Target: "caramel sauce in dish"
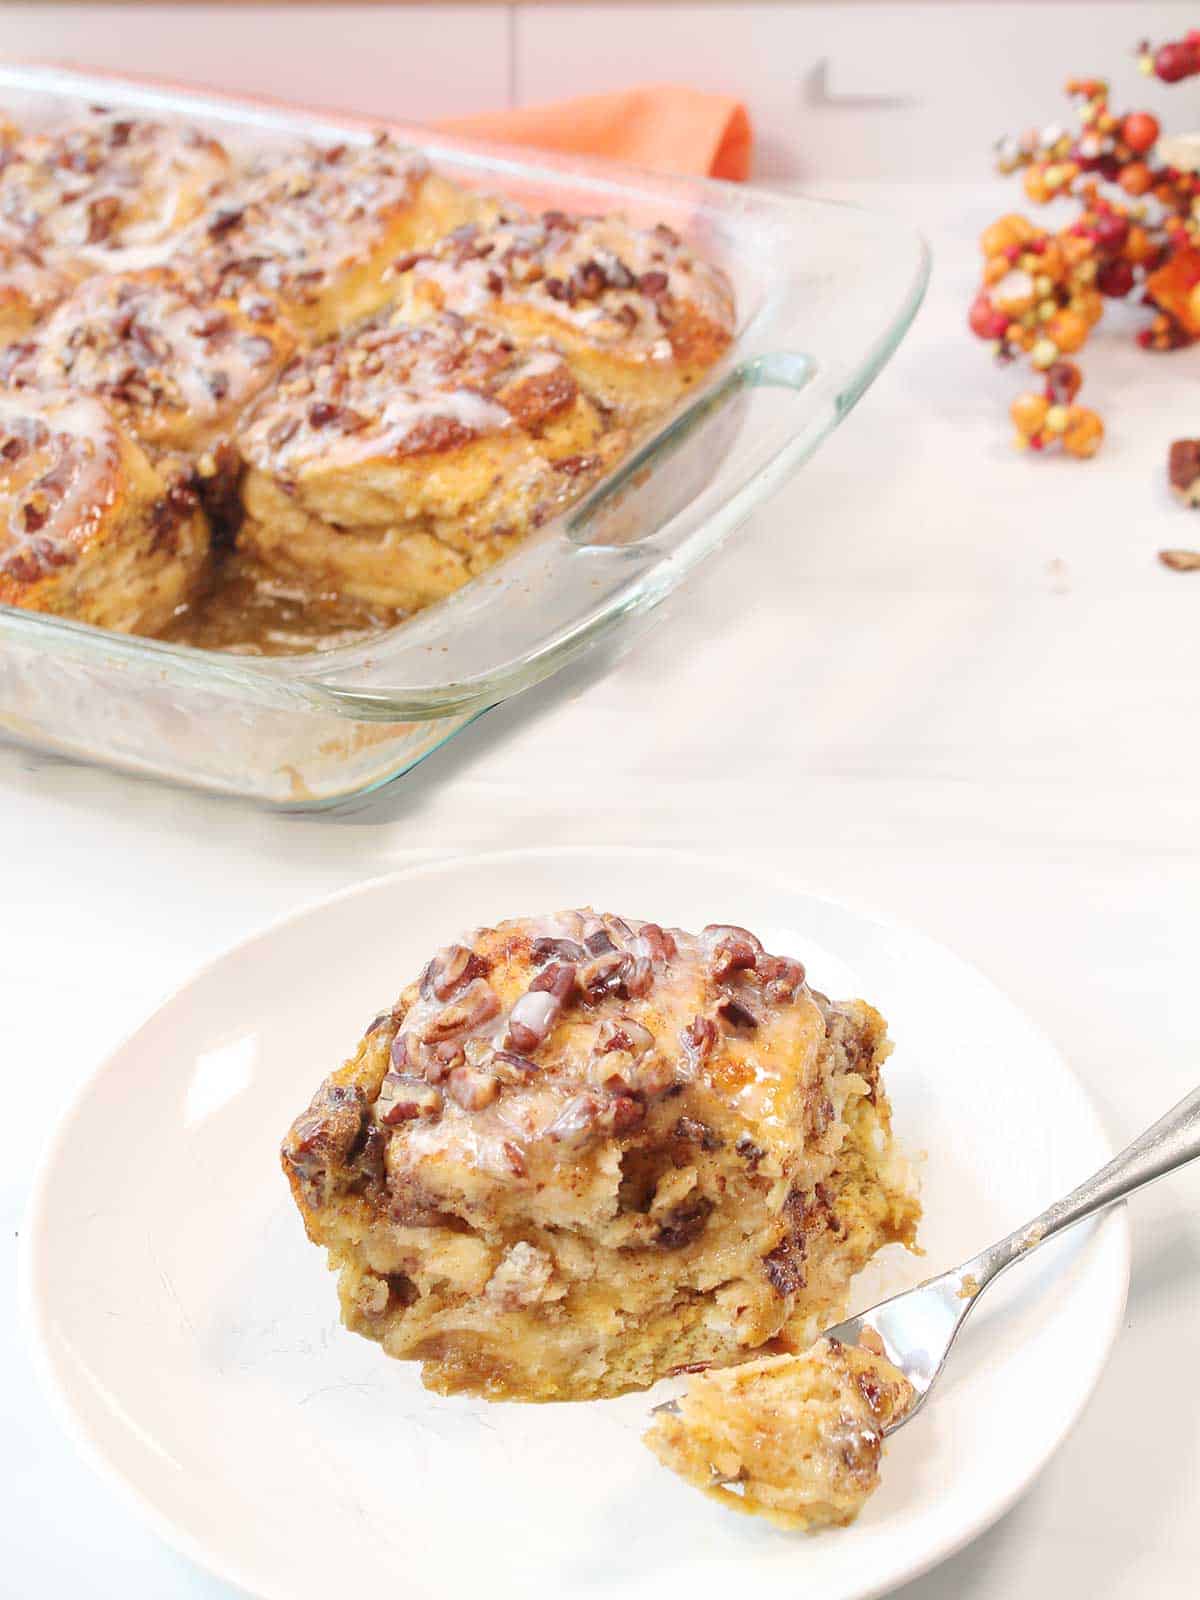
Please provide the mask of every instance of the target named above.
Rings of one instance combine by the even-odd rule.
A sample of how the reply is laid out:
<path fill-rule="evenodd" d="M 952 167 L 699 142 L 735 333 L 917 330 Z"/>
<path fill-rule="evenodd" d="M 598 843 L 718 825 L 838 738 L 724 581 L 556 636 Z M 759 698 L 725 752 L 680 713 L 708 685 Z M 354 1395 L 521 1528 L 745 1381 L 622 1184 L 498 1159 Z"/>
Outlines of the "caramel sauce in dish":
<path fill-rule="evenodd" d="M 215 567 L 204 590 L 183 606 L 159 636 L 165 641 L 228 654 L 271 657 L 321 652 L 367 640 L 405 620 L 406 613 L 372 606 L 333 594 L 313 596 L 259 570 L 252 560 L 233 552 Z"/>

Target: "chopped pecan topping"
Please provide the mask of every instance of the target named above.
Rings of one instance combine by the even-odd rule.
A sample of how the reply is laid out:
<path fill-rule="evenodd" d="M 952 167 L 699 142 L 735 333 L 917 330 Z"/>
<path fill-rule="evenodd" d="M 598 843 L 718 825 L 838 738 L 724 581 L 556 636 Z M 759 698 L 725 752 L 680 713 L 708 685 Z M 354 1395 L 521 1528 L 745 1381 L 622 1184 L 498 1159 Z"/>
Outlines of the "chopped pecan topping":
<path fill-rule="evenodd" d="M 645 1118 L 646 1108 L 641 1101 L 629 1095 L 617 1093 L 608 1106 L 605 1120 L 615 1137 L 620 1137 L 632 1132 L 641 1125 Z"/>
<path fill-rule="evenodd" d="M 500 1009 L 499 997 L 483 978 L 477 978 L 470 982 L 458 998 L 447 1005 L 424 1026 L 424 1037 L 427 1042 L 433 1043 L 478 1026 L 496 1016 Z"/>
<path fill-rule="evenodd" d="M 101 196 L 89 202 L 87 207 L 88 217 L 87 243 L 92 244 L 101 243 L 110 236 L 120 216 L 121 210 L 120 201 L 114 196 Z"/>
<path fill-rule="evenodd" d="M 536 1049 L 547 1037 L 561 1010 L 561 1002 L 549 991 L 529 989 L 513 1006 L 508 1023 L 508 1043 L 515 1052 L 527 1054 Z"/>
<path fill-rule="evenodd" d="M 464 1110 L 473 1112 L 483 1110 L 497 1099 L 500 1092 L 500 1086 L 495 1076 L 476 1068 L 465 1066 L 457 1066 L 450 1072 L 447 1085 L 449 1094 Z"/>
<path fill-rule="evenodd" d="M 596 1136 L 605 1104 L 597 1093 L 584 1092 L 571 1099 L 545 1132 L 548 1139 L 572 1148 L 579 1148 Z"/>
<path fill-rule="evenodd" d="M 573 940 L 562 938 L 540 937 L 533 942 L 532 951 L 535 959 L 544 961 L 552 958 L 573 963 L 582 962 L 585 958 L 585 952 L 582 946 Z"/>
<path fill-rule="evenodd" d="M 640 928 L 633 942 L 632 950 L 635 955 L 647 956 L 652 962 L 662 963 L 674 958 L 677 952 L 676 940 L 656 923 L 644 923 Z"/>
<path fill-rule="evenodd" d="M 439 1089 L 420 1078 L 390 1072 L 383 1078 L 376 1104 L 376 1114 L 386 1126 L 394 1126 L 407 1121 L 438 1116 L 442 1109 L 443 1097 Z"/>
<path fill-rule="evenodd" d="M 804 987 L 806 979 L 806 971 L 802 963 L 785 957 L 765 956 L 758 960 L 757 971 L 763 986 L 763 993 L 770 1000 L 782 1003 L 791 1002 Z"/>
<path fill-rule="evenodd" d="M 245 207 L 219 209 L 208 223 L 207 231 L 210 238 L 215 240 L 222 237 L 236 227 L 242 219 L 245 213 Z"/>
<path fill-rule="evenodd" d="M 535 1065 L 528 1057 L 515 1052 L 501 1049 L 493 1051 L 487 1066 L 501 1084 L 517 1085 L 529 1083 L 536 1075 L 537 1069 Z"/>
<path fill-rule="evenodd" d="M 593 300 L 599 298 L 609 284 L 605 269 L 595 259 L 590 259 L 577 265 L 571 275 L 571 285 L 578 298 Z"/>
<path fill-rule="evenodd" d="M 570 962 L 555 962 L 548 965 L 532 979 L 529 987 L 531 992 L 547 992 L 561 1004 L 570 998 L 575 989 L 577 978 L 576 970 Z"/>
<path fill-rule="evenodd" d="M 486 976 L 490 965 L 468 948 L 460 944 L 453 944 L 438 952 L 426 966 L 420 978 L 420 992 L 426 998 L 433 997 L 441 1001 L 449 1000 L 458 990 L 476 978 Z"/>
<path fill-rule="evenodd" d="M 710 952 L 711 971 L 714 978 L 721 980 L 736 971 L 753 969 L 764 950 L 759 940 L 745 929 L 731 925 L 708 925 L 703 932 L 703 939 Z"/>
<path fill-rule="evenodd" d="M 615 1020 L 608 1020 L 602 1024 L 597 1034 L 596 1049 L 597 1054 L 620 1050 L 635 1055 L 642 1055 L 654 1046 L 654 1036 L 649 1030 L 631 1018 L 622 1017 Z"/>
<path fill-rule="evenodd" d="M 716 1008 L 719 1016 L 730 1026 L 741 1030 L 752 1031 L 758 1027 L 758 1018 L 738 999 L 731 996 L 720 1001 Z"/>
<path fill-rule="evenodd" d="M 680 1037 L 685 1053 L 690 1061 L 695 1064 L 707 1058 L 711 1053 L 717 1041 L 718 1031 L 715 1023 L 711 1018 L 704 1016 L 697 1016 L 683 1029 Z"/>
<path fill-rule="evenodd" d="M 626 958 L 614 948 L 596 957 L 578 969 L 578 979 L 586 999 L 593 1003 L 620 989 Z"/>

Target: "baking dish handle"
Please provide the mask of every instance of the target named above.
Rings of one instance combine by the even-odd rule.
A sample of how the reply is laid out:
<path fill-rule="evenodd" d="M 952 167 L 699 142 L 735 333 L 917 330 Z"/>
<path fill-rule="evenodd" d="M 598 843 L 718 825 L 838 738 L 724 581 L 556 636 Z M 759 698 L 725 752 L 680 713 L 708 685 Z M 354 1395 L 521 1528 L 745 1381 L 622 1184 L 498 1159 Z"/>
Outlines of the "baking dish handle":
<path fill-rule="evenodd" d="M 480 710 L 538 682 L 630 618 L 649 611 L 673 591 L 700 561 L 721 547 L 757 505 L 807 457 L 860 393 L 838 394 L 811 357 L 799 351 L 753 355 L 728 368 L 600 488 L 494 569 L 392 633 L 324 660 L 318 677 L 303 685 L 308 692 L 363 720 L 421 718 Z"/>

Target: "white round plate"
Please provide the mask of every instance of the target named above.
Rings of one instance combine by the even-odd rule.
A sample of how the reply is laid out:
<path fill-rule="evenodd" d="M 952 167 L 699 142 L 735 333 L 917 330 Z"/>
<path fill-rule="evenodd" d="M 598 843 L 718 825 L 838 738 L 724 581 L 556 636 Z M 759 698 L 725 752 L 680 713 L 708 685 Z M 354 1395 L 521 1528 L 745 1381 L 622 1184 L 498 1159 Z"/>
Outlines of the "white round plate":
<path fill-rule="evenodd" d="M 770 948 L 803 958 L 816 985 L 836 996 L 865 995 L 888 1016 L 896 1048 L 886 1072 L 900 1138 L 923 1165 L 925 1258 L 892 1249 L 859 1282 L 859 1305 L 950 1265 L 1030 1217 L 1110 1154 L 1090 1102 L 1046 1037 L 980 974 L 926 938 L 771 878 L 713 861 L 651 852 L 570 850 L 455 859 L 369 883 L 301 913 L 230 951 L 183 988 L 91 1078 L 59 1129 L 33 1198 L 24 1300 L 50 1383 L 91 1454 L 134 1494 L 166 1540 L 225 1579 L 269 1600 L 326 1600 L 331 1593 L 521 1600 L 533 1591 L 562 1597 L 718 1600 L 761 1584 L 836 1600 L 874 1595 L 922 1571 L 983 1529 L 1012 1503 L 1068 1431 L 1097 1379 L 1122 1316 L 1129 1238 L 1122 1214 L 1074 1231 L 1010 1273 L 978 1308 L 931 1407 L 888 1447 L 883 1486 L 850 1530 L 793 1536 L 713 1504 L 662 1469 L 639 1441 L 651 1396 L 560 1406 L 499 1405 L 426 1393 L 416 1370 L 338 1326 L 334 1282 L 304 1235 L 278 1165 L 277 1146 L 291 1119 L 433 949 L 463 929 L 506 916 L 583 903 L 685 927 L 726 920 L 752 927 Z"/>

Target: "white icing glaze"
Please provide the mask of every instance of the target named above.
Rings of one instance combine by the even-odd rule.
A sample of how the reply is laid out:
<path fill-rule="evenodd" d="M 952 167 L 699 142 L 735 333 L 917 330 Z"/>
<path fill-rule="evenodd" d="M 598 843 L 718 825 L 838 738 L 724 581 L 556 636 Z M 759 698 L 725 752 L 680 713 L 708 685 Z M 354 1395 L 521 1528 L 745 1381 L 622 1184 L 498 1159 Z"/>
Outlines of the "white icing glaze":
<path fill-rule="evenodd" d="M 469 315 L 485 315 L 508 304 L 529 306 L 601 347 L 618 348 L 627 359 L 660 361 L 671 357 L 670 328 L 681 306 L 711 325 L 716 334 L 733 335 L 733 297 L 725 276 L 695 256 L 669 229 L 638 229 L 618 216 L 569 220 L 555 212 L 538 219 L 505 217 L 486 227 L 470 224 L 450 235 L 433 251 L 398 265 L 412 273 L 412 291 L 420 296 L 424 284 L 433 285 L 438 302 Z"/>
<path fill-rule="evenodd" d="M 377 247 L 398 214 L 410 209 L 430 168 L 422 156 L 383 140 L 364 148 L 307 149 L 257 168 L 184 235 L 177 255 L 222 275 L 227 287 L 250 284 L 305 302 L 315 301 L 334 274 L 360 266 L 365 252 Z"/>
<path fill-rule="evenodd" d="M 560 355 L 545 350 L 523 356 L 498 334 L 447 317 L 414 327 L 392 320 L 376 320 L 332 346 L 321 347 L 287 373 L 275 391 L 263 401 L 241 439 L 243 454 L 260 470 L 287 475 L 303 470 L 309 462 L 347 464 L 467 443 L 469 439 L 512 429 L 515 421 L 502 396 L 530 378 L 542 380 L 559 370 L 572 395 L 575 389 Z"/>
<path fill-rule="evenodd" d="M 190 294 L 181 280 L 165 268 L 137 275 L 99 276 L 86 281 L 51 316 L 10 366 L 9 381 L 50 389 L 69 386 L 77 392 L 101 394 L 131 414 L 134 425 L 156 436 L 177 417 L 187 417 L 202 430 L 220 418 L 230 418 L 272 379 L 293 347 L 273 324 L 253 324 L 232 309 Z"/>
<path fill-rule="evenodd" d="M 0 225 L 31 244 L 66 253 L 96 268 L 120 265 L 123 250 L 139 253 L 159 249 L 206 205 L 229 176 L 232 164 L 220 144 L 193 129 L 105 113 L 65 128 L 26 137 L 10 149 L 0 172 Z"/>
<path fill-rule="evenodd" d="M 114 423 L 98 400 L 85 398 L 32 401 L 20 395 L 0 394 L 0 575 L 25 583 L 34 582 L 73 560 L 101 524 L 116 495 L 120 447 Z"/>

